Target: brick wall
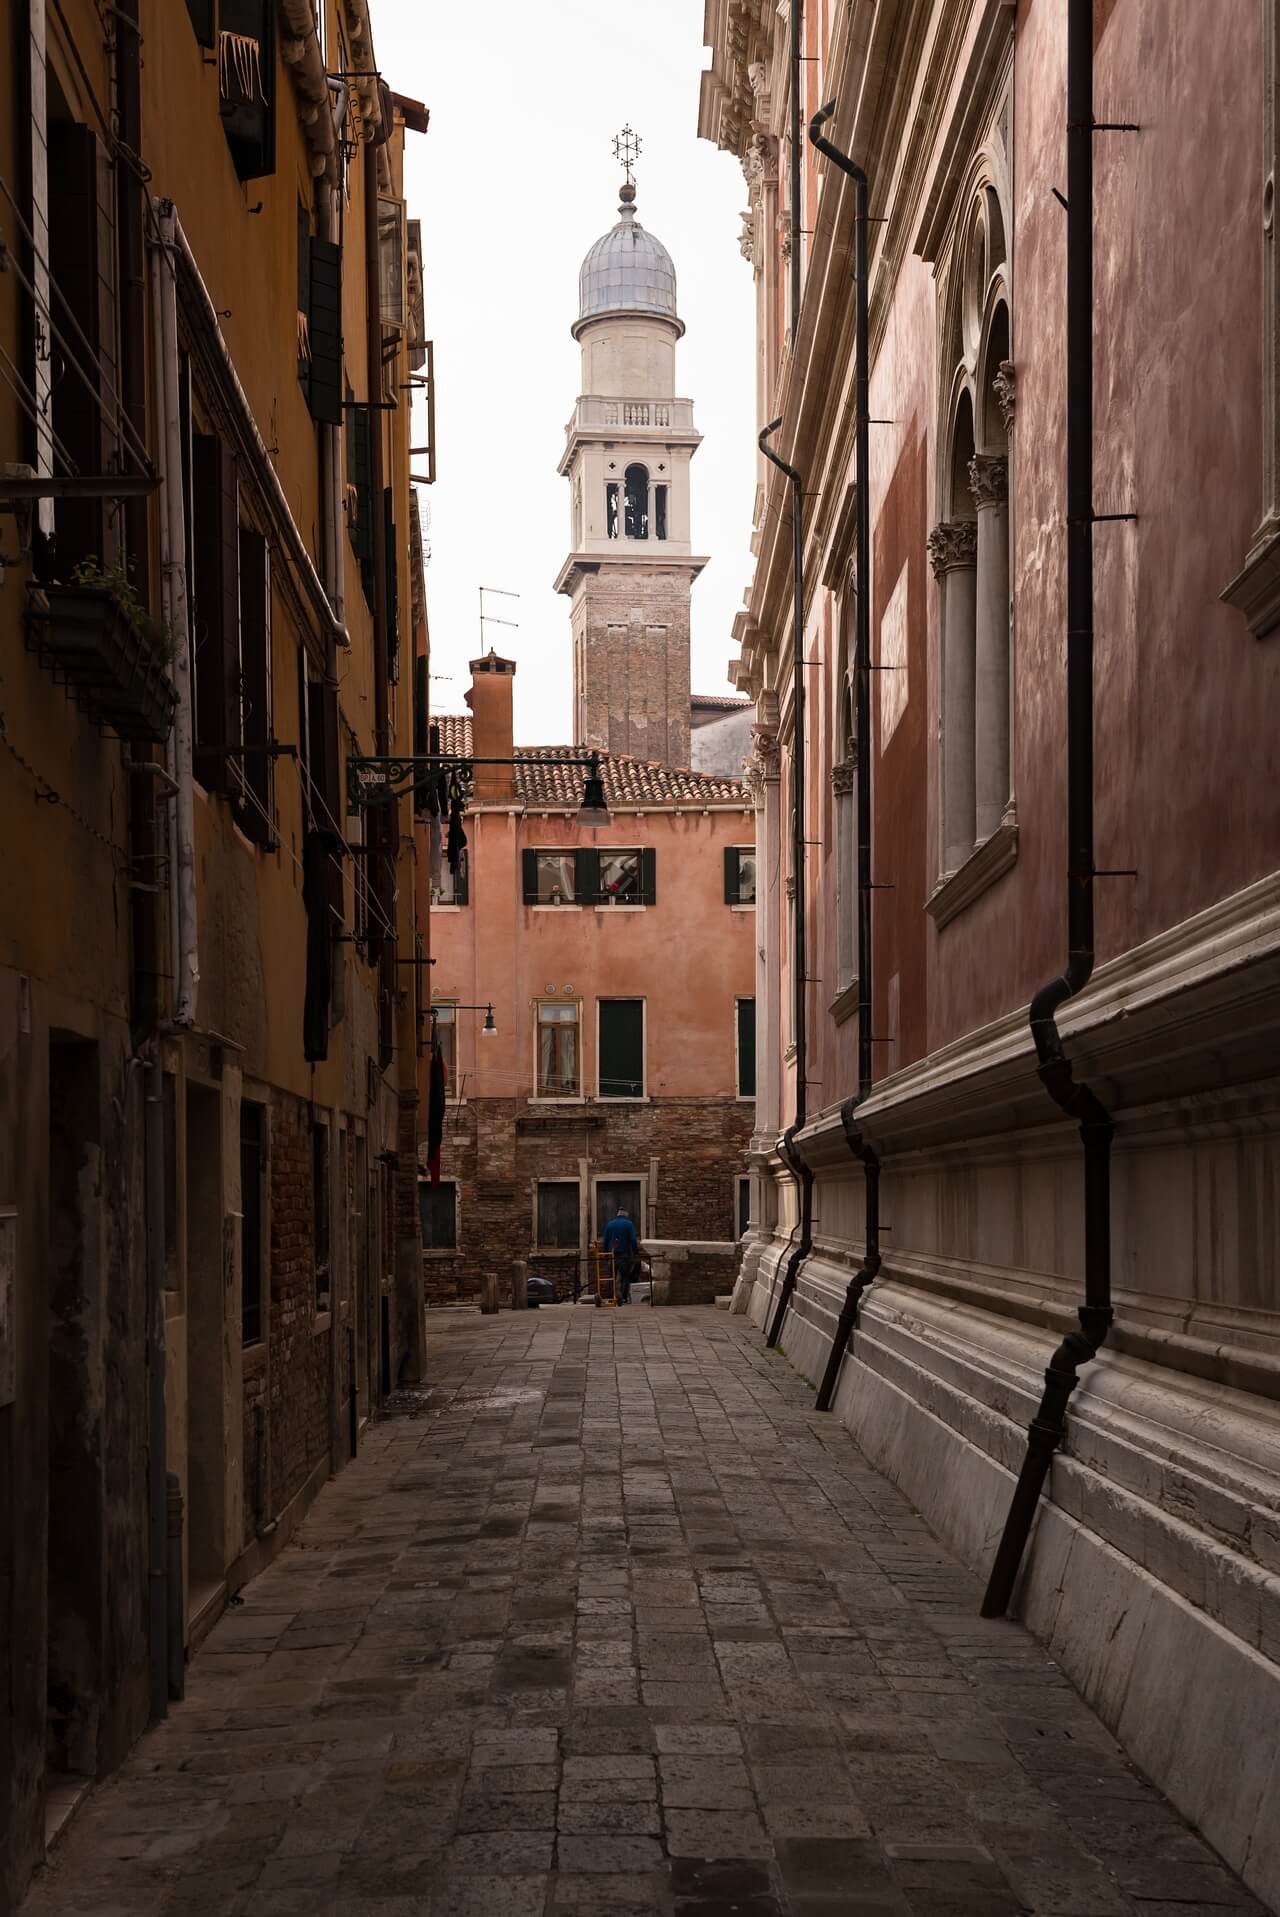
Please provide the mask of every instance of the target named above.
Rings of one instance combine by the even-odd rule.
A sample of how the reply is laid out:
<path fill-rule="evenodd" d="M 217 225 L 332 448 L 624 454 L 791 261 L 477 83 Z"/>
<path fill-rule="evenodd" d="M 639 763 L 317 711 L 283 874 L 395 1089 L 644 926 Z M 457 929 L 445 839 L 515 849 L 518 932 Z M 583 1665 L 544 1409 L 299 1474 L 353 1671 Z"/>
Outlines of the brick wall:
<path fill-rule="evenodd" d="M 575 622 L 581 634 L 584 742 L 605 750 L 686 768 L 690 763 L 690 581 L 687 573 L 659 568 L 618 567 L 602 564 L 598 571 L 585 576 Z"/>
<path fill-rule="evenodd" d="M 329 1386 L 331 1331 L 315 1332 L 314 1205 L 310 1112 L 305 1102 L 276 1092 L 271 1099 L 270 1186 L 271 1191 L 268 1427 L 270 1516 L 278 1516 L 330 1449 Z"/>
<path fill-rule="evenodd" d="M 736 1177 L 743 1172 L 754 1107 L 731 1099 L 656 1100 L 648 1104 L 610 1106 L 607 1102 L 559 1111 L 528 1105 L 524 1099 L 476 1100 L 450 1110 L 442 1154 L 442 1176 L 458 1186 L 459 1245 L 455 1255 L 424 1254 L 425 1289 L 429 1305 L 476 1298 L 486 1272 L 497 1273 L 505 1298 L 513 1259 L 528 1256 L 533 1240 L 533 1184 L 542 1179 L 578 1180 L 586 1159 L 588 1176 L 650 1177 L 650 1160 L 656 1160 L 656 1206 L 639 1225 L 642 1233 L 662 1239 L 728 1242 L 736 1237 Z"/>

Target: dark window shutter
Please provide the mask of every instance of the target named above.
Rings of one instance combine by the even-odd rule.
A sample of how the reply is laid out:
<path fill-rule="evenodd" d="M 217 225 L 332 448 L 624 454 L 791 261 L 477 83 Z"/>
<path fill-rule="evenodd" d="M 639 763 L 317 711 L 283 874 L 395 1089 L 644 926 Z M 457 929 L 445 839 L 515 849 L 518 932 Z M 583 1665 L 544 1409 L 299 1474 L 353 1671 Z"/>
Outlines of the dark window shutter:
<path fill-rule="evenodd" d="M 754 1097 L 756 1088 L 755 1053 L 755 998 L 740 998 L 737 1002 L 738 1072 L 738 1095 L 742 1097 Z"/>
<path fill-rule="evenodd" d="M 601 999 L 599 1003 L 599 1094 L 601 1098 L 639 1098 L 644 1092 L 643 1032 L 643 1001 L 636 999 Z"/>
<path fill-rule="evenodd" d="M 538 856 L 535 850 L 523 850 L 522 857 L 523 903 L 527 905 L 535 905 L 538 901 Z"/>
<path fill-rule="evenodd" d="M 275 169 L 276 62 L 274 0 L 219 0 L 219 54 L 220 110 L 225 136 L 238 177 L 243 181 L 270 175 Z M 245 58 L 250 42 L 257 53 Z"/>
<path fill-rule="evenodd" d="M 656 905 L 656 849 L 651 847 L 640 849 L 640 900 L 643 905 Z"/>
<path fill-rule="evenodd" d="M 739 902 L 739 853 L 737 847 L 725 847 L 724 852 L 724 899 L 726 903 L 735 904 Z"/>
<path fill-rule="evenodd" d="M 360 565 L 362 586 L 367 603 L 372 607 L 374 598 L 372 503 L 371 496 L 371 420 L 369 408 L 363 405 L 349 405 L 347 447 L 348 482 L 355 488 L 355 513 L 350 526 L 351 545 Z"/>
<path fill-rule="evenodd" d="M 413 744 L 415 757 L 429 754 L 429 709 L 428 658 L 420 653 L 414 661 L 413 698 Z M 424 772 L 414 780 L 415 811 L 425 814 L 430 776 Z"/>
<path fill-rule="evenodd" d="M 192 449 L 192 535 L 194 586 L 194 774 L 209 791 L 227 790 L 230 761 L 226 748 L 239 742 L 240 678 L 238 601 L 239 537 L 235 455 L 214 435 L 194 435 Z"/>
<path fill-rule="evenodd" d="M 242 828 L 250 839 L 263 846 L 275 845 L 272 764 L 266 750 L 272 735 L 271 620 L 270 556 L 266 540 L 252 528 L 239 530 L 241 687 L 241 731 L 245 752 L 242 777 Z"/>
<path fill-rule="evenodd" d="M 187 9 L 196 38 L 202 45 L 212 47 L 216 37 L 215 10 L 215 0 L 186 0 Z"/>
<path fill-rule="evenodd" d="M 575 854 L 575 902 L 594 905 L 601 900 L 599 854 L 594 848 L 579 848 Z"/>
<path fill-rule="evenodd" d="M 398 573 L 393 488 L 387 486 L 384 490 L 383 509 L 387 590 L 387 621 L 389 677 L 392 683 L 399 683 Z"/>
<path fill-rule="evenodd" d="M 310 353 L 308 401 L 312 417 L 323 424 L 340 425 L 342 418 L 342 364 L 341 251 L 337 244 L 320 237 L 309 238 L 309 305 L 308 318 Z"/>
<path fill-rule="evenodd" d="M 48 136 L 49 260 L 55 290 L 53 321 L 64 338 L 51 340 L 52 430 L 81 474 L 101 474 L 116 464 L 117 442 L 106 422 L 115 417 L 115 237 L 110 164 L 93 131 L 77 121 L 52 121 Z M 63 500 L 55 505 L 57 572 L 64 581 L 79 562 L 92 558 L 106 568 L 118 558 L 116 520 L 103 499 Z M 87 357 L 62 305 L 63 299 L 92 349 L 93 358 Z M 72 360 L 92 383 L 92 395 L 72 367 Z"/>
<path fill-rule="evenodd" d="M 467 852 L 464 848 L 460 856 L 459 870 L 454 877 L 454 892 L 453 903 L 459 906 L 466 906 L 469 902 L 469 873 Z"/>

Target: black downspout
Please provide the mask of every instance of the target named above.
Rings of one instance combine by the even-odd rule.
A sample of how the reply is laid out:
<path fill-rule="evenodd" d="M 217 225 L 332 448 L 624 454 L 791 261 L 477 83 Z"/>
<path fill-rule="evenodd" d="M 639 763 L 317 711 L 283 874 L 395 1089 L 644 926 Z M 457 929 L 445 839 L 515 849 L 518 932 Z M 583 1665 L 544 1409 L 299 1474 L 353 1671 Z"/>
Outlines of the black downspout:
<path fill-rule="evenodd" d="M 1097 1354 L 1112 1322 L 1110 1258 L 1110 1154 L 1114 1127 L 1109 1113 L 1090 1089 L 1075 1082 L 1056 1022 L 1057 1010 L 1086 986 L 1094 966 L 1093 663 L 1093 72 L 1093 0 L 1069 0 L 1067 58 L 1067 691 L 1068 961 L 1065 971 L 1035 993 L 1029 1012 L 1041 1081 L 1060 1108 L 1079 1122 L 1083 1141 L 1085 1300 L 1078 1313 L 1081 1328 L 1066 1335 L 1046 1370 L 1044 1393 L 1028 1433 L 1028 1445 L 982 1606 L 983 1617 L 1002 1616 L 1007 1610 L 1051 1460 L 1064 1434 L 1067 1406 L 1081 1367 Z"/>
<path fill-rule="evenodd" d="M 144 1125 L 146 1212 L 147 1384 L 148 1396 L 148 1640 L 150 1716 L 152 1722 L 166 1717 L 169 1697 L 169 1615 L 167 1517 L 165 1285 L 166 1274 L 163 1068 L 157 1055 L 145 1066 Z"/>
<path fill-rule="evenodd" d="M 795 1141 L 807 1118 L 806 942 L 805 935 L 805 807 L 806 729 L 804 662 L 803 480 L 799 471 L 776 454 L 766 442 L 782 421 L 777 418 L 762 430 L 757 441 L 765 457 L 788 478 L 792 492 L 793 568 L 793 612 L 792 871 L 795 890 L 793 949 L 793 1011 L 796 1051 L 796 1080 L 794 1120 L 783 1136 L 783 1154 L 796 1180 L 801 1234 L 790 1256 L 766 1344 L 776 1347 L 802 1263 L 812 1249 L 812 1173 L 797 1153 Z"/>
<path fill-rule="evenodd" d="M 803 25 L 803 0 L 791 0 L 789 27 L 790 82 L 791 86 L 789 135 L 791 150 L 789 197 L 791 252 L 790 257 L 790 340 L 793 355 L 798 335 L 802 284 L 802 239 L 803 219 L 801 165 L 802 139 L 802 112 L 801 97 Z"/>
<path fill-rule="evenodd" d="M 815 1409 L 829 1411 L 842 1364 L 857 1322 L 861 1298 L 880 1272 L 879 1157 L 858 1131 L 855 1111 L 869 1097 L 872 1085 L 872 966 L 870 655 L 868 264 L 869 182 L 865 170 L 820 134 L 836 107 L 833 99 L 812 118 L 809 131 L 812 144 L 855 182 L 855 286 L 856 298 L 855 373 L 857 489 L 856 502 L 855 702 L 857 819 L 857 927 L 859 1000 L 858 1021 L 858 1089 L 856 1098 L 844 1101 L 840 1118 L 850 1150 L 864 1167 L 865 1216 L 863 1261 L 846 1288 Z"/>

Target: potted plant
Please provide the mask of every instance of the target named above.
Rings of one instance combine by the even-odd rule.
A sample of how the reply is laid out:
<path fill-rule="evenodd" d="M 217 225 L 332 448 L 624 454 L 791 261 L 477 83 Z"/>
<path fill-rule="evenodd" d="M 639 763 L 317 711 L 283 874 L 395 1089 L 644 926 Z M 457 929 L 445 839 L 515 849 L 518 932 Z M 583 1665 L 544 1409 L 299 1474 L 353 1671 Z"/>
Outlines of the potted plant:
<path fill-rule="evenodd" d="M 95 722 L 130 740 L 163 743 L 171 729 L 176 696 L 169 673 L 174 644 L 169 630 L 144 607 L 123 564 L 103 566 L 95 556 L 79 561 L 66 583 L 45 583 L 34 603 L 31 615 L 41 659 L 75 692 L 78 700 Z"/>

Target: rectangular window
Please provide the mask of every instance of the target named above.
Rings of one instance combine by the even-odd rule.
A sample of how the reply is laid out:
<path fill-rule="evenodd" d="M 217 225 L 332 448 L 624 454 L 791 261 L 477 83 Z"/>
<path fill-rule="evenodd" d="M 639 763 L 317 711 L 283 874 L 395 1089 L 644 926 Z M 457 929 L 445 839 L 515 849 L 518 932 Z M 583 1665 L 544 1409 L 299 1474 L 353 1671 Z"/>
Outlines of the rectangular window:
<path fill-rule="evenodd" d="M 642 903 L 641 857 L 638 850 L 610 851 L 599 852 L 600 896 L 602 902 L 637 904 Z"/>
<path fill-rule="evenodd" d="M 238 177 L 243 181 L 271 174 L 275 169 L 276 51 L 274 29 L 274 0 L 219 0 L 218 66 L 220 107 L 224 133 Z"/>
<path fill-rule="evenodd" d="M 439 1003 L 433 1006 L 435 1035 L 439 1043 L 446 1071 L 446 1089 L 449 1096 L 458 1096 L 456 1077 L 457 1064 L 456 1055 L 457 1022 L 455 1006 L 449 1003 Z"/>
<path fill-rule="evenodd" d="M 468 873 L 468 855 L 465 849 L 460 853 L 458 873 L 451 872 L 447 864 L 442 862 L 440 880 L 431 886 L 431 903 L 435 905 L 463 907 L 469 903 Z"/>
<path fill-rule="evenodd" d="M 753 905 L 756 901 L 756 851 L 754 846 L 725 847 L 724 856 L 724 902 L 734 905 Z"/>
<path fill-rule="evenodd" d="M 601 999 L 599 1003 L 598 1094 L 601 1099 L 614 1098 L 638 1099 L 644 1096 L 644 1001 L 640 999 Z"/>
<path fill-rule="evenodd" d="M 241 527 L 239 534 L 240 607 L 240 735 L 244 748 L 239 784 L 239 824 L 251 841 L 266 848 L 275 846 L 273 764 L 269 751 L 272 734 L 271 617 L 270 549 L 264 537 L 254 530 Z"/>
<path fill-rule="evenodd" d="M 579 1031 L 580 1009 L 578 1004 L 540 1002 L 538 1006 L 537 1029 L 537 1096 L 547 1098 L 578 1096 L 581 1090 L 579 1063 Z"/>
<path fill-rule="evenodd" d="M 655 488 L 655 530 L 657 539 L 664 541 L 667 537 L 667 511 L 668 489 L 665 484 L 658 484 Z"/>
<path fill-rule="evenodd" d="M 540 1181 L 537 1186 L 537 1246 L 541 1249 L 578 1249 L 580 1242 L 580 1194 L 577 1182 Z"/>
<path fill-rule="evenodd" d="M 581 848 L 571 852 L 527 850 L 523 853 L 523 898 L 525 905 L 590 905 L 607 904 L 652 905 L 656 903 L 656 854 L 654 848 Z"/>
<path fill-rule="evenodd" d="M 754 1098 L 756 1083 L 756 1003 L 754 997 L 739 997 L 736 1002 L 737 1093 L 740 1098 Z"/>
<path fill-rule="evenodd" d="M 602 1237 L 605 1227 L 620 1211 L 624 1211 L 635 1226 L 638 1237 L 643 1238 L 645 1229 L 642 1214 L 642 1185 L 639 1179 L 617 1178 L 598 1179 L 595 1188 L 595 1232 L 597 1240 Z"/>
<path fill-rule="evenodd" d="M 525 901 L 543 905 L 573 904 L 577 898 L 576 859 L 573 853 L 534 852 L 525 856 L 532 861 L 532 899 Z"/>
<path fill-rule="evenodd" d="M 457 1249 L 457 1200 L 456 1185 L 451 1181 L 443 1181 L 434 1187 L 425 1179 L 419 1182 L 419 1201 L 423 1249 L 428 1250 Z"/>
<path fill-rule="evenodd" d="M 313 1226 L 313 1248 L 315 1309 L 318 1314 L 328 1312 L 331 1300 L 329 1139 L 328 1125 L 317 1123 L 312 1126 Z"/>
<path fill-rule="evenodd" d="M 263 1106 L 243 1100 L 240 1107 L 240 1157 L 242 1236 L 242 1345 L 249 1346 L 261 1342 L 264 1336 L 264 1275 L 266 1267 L 263 1204 L 265 1127 Z"/>

